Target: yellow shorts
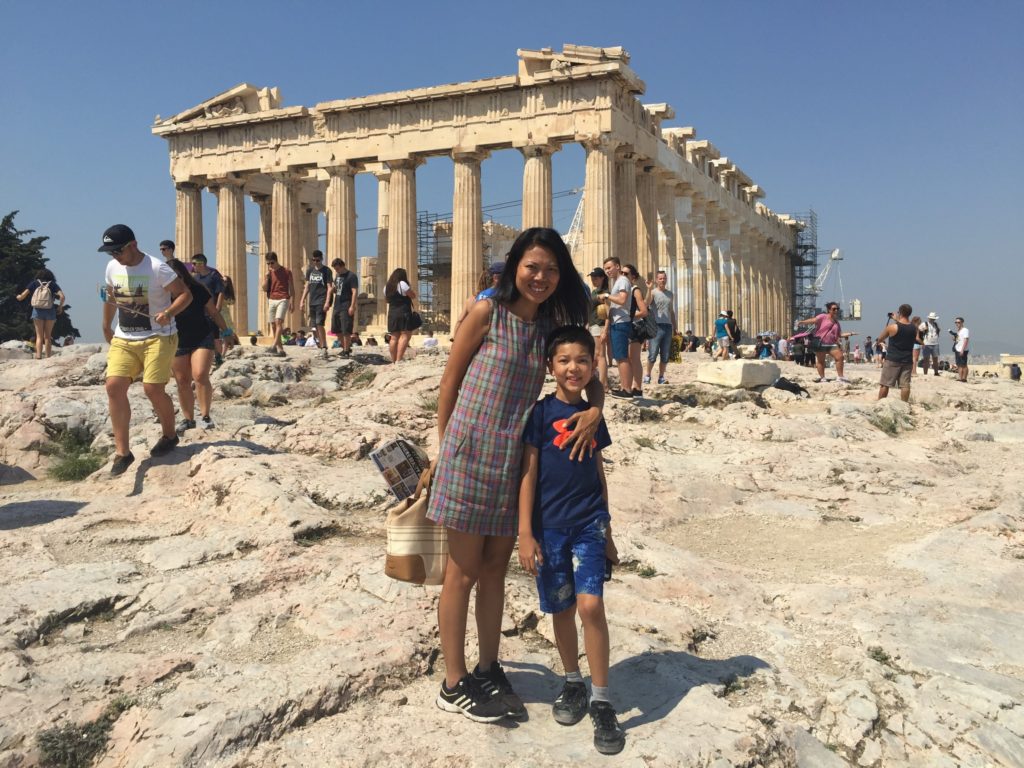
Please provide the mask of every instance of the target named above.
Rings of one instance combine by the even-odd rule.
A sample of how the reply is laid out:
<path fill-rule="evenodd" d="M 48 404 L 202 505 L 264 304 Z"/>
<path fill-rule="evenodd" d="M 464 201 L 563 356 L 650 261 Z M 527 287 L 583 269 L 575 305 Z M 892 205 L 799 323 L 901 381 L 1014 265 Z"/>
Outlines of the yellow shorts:
<path fill-rule="evenodd" d="M 155 336 L 141 340 L 128 340 L 116 337 L 111 341 L 106 372 L 106 377 L 126 377 L 133 380 L 142 374 L 144 383 L 166 384 L 171 376 L 171 366 L 177 347 L 177 333 L 169 336 Z"/>

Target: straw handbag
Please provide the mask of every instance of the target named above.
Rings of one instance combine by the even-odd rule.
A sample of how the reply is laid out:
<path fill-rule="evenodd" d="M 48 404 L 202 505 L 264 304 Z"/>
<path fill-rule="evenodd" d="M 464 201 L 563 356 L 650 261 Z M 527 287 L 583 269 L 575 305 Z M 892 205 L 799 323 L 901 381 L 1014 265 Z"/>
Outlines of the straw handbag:
<path fill-rule="evenodd" d="M 385 575 L 395 580 L 424 585 L 439 585 L 443 583 L 448 554 L 446 532 L 444 528 L 426 518 L 432 472 L 429 467 L 421 475 L 415 494 L 389 509 L 385 524 L 387 537 Z"/>

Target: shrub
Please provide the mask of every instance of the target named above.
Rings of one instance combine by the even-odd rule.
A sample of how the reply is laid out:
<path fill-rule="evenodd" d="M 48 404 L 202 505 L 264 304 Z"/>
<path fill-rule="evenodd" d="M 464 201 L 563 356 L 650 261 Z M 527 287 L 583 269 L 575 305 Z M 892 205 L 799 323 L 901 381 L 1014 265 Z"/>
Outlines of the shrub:
<path fill-rule="evenodd" d="M 105 749 L 111 728 L 121 714 L 135 704 L 134 700 L 128 697 L 120 696 L 111 702 L 97 720 L 84 724 L 67 724 L 49 729 L 39 734 L 37 740 L 41 755 L 41 764 L 49 768 L 87 768 L 100 753 Z"/>
<path fill-rule="evenodd" d="M 49 470 L 49 475 L 55 479 L 62 481 L 75 481 L 83 479 L 99 469 L 106 461 L 105 455 L 92 450 L 90 446 L 91 439 L 69 429 L 60 434 L 46 452 L 56 458 Z"/>

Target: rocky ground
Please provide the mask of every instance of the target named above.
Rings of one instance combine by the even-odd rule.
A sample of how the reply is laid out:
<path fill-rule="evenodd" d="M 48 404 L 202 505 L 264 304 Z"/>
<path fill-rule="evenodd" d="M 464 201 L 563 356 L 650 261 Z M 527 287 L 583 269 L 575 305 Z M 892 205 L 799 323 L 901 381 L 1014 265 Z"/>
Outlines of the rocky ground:
<path fill-rule="evenodd" d="M 759 393 L 696 384 L 696 357 L 669 368 L 670 385 L 650 388 L 642 402 L 609 401 L 605 412 L 615 444 L 605 452 L 616 534 L 623 561 L 606 593 L 612 637 L 611 689 L 629 740 L 623 754 L 609 759 L 594 753 L 588 722 L 564 729 L 549 717 L 561 674 L 548 618 L 539 615 L 532 582 L 514 566 L 510 574 L 502 656 L 510 678 L 527 703 L 529 721 L 485 727 L 439 710 L 432 704 L 443 670 L 434 620 L 438 590 L 395 583 L 383 576 L 383 519 L 390 499 L 366 454 L 381 442 L 402 434 L 435 451 L 436 391 L 445 356 L 422 354 L 394 369 L 368 350 L 347 361 L 317 361 L 304 349 L 278 360 L 257 347 L 237 349 L 215 374 L 217 429 L 189 434 L 173 456 L 146 458 L 159 430 L 139 386 L 132 389 L 135 464 L 122 478 L 108 478 L 109 465 L 77 483 L 49 479 L 54 437 L 67 430 L 109 452 L 101 350 L 83 344 L 47 361 L 0 360 L 0 767 L 32 766 L 44 759 L 39 736 L 65 725 L 111 724 L 98 766 L 468 766 L 598 764 L 633 766 L 1024 766 L 1024 542 L 1023 389 L 1006 381 L 915 377 L 913 403 L 876 402 L 877 368 L 852 366 L 852 385 L 810 384 L 811 372 L 784 362 L 783 373 L 811 389 L 809 400 L 772 388 Z"/>

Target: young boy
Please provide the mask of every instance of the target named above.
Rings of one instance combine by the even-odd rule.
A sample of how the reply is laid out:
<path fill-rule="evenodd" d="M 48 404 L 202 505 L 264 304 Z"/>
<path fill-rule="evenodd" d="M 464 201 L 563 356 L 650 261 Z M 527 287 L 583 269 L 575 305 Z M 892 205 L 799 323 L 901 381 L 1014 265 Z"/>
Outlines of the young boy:
<path fill-rule="evenodd" d="M 519 557 L 522 567 L 537 578 L 541 610 L 552 615 L 558 651 L 566 674 L 565 684 L 552 709 L 556 722 L 572 726 L 589 713 L 593 723 L 595 749 L 604 754 L 616 754 L 624 748 L 625 738 L 608 697 L 609 637 L 603 602 L 606 563 L 619 561 L 611 535 L 609 508 L 601 451 L 612 442 L 603 420 L 592 443 L 593 453 L 575 462 L 560 448 L 569 432 L 564 421 L 588 406 L 581 396 L 594 372 L 595 342 L 587 327 L 562 326 L 548 336 L 545 355 L 557 389 L 536 404 L 524 431 L 524 452 L 519 500 Z M 593 685 L 588 709 L 587 692 L 578 664 L 577 611 L 584 627 L 584 643 Z"/>

